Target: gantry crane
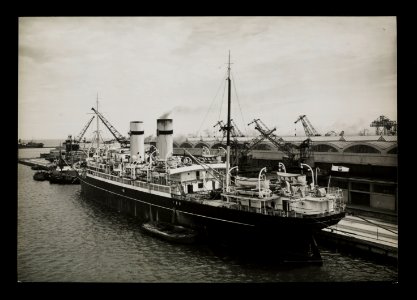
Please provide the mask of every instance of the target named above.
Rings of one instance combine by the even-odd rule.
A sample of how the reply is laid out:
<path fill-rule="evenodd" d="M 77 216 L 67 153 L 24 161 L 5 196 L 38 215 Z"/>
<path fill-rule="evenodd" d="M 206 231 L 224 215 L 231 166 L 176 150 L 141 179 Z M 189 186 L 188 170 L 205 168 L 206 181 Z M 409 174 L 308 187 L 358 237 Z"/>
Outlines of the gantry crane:
<path fill-rule="evenodd" d="M 96 109 L 92 108 L 92 109 L 104 124 L 115 138 L 122 146 L 123 147 L 125 147 L 129 142 L 129 140 L 125 137 L 120 134 L 105 118 L 102 114 L 97 111 Z"/>
<path fill-rule="evenodd" d="M 306 115 L 300 115 L 299 118 L 293 123 L 295 124 L 300 121 L 301 121 L 304 128 L 304 130 L 306 134 L 306 136 L 310 137 L 313 136 L 321 136 L 314 128 L 308 119 Z"/>
<path fill-rule="evenodd" d="M 370 127 L 376 127 L 376 135 L 396 135 L 397 133 L 397 122 L 393 121 L 386 117 L 382 115 L 377 119 L 373 121 L 370 125 Z"/>

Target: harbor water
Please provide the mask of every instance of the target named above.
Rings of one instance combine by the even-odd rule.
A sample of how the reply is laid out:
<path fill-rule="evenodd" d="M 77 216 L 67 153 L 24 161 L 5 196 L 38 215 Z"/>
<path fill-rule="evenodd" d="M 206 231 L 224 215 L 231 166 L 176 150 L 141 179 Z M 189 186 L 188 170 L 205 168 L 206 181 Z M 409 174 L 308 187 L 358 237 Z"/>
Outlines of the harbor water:
<path fill-rule="evenodd" d="M 324 265 L 282 266 L 268 263 L 254 259 L 244 260 L 229 253 L 220 252 L 205 244 L 187 245 L 172 244 L 147 235 L 139 229 L 140 223 L 136 220 L 105 208 L 89 201 L 82 196 L 80 185 L 63 185 L 51 184 L 47 181 L 39 182 L 32 179 L 34 172 L 30 167 L 18 163 L 18 193 L 17 280 L 23 282 L 126 282 L 149 283 L 161 282 L 198 283 L 299 282 L 364 282 L 373 281 L 393 283 L 399 279 L 396 266 L 320 247 Z M 39 153 L 48 153 L 50 149 L 19 149 L 19 158 L 39 157 Z"/>

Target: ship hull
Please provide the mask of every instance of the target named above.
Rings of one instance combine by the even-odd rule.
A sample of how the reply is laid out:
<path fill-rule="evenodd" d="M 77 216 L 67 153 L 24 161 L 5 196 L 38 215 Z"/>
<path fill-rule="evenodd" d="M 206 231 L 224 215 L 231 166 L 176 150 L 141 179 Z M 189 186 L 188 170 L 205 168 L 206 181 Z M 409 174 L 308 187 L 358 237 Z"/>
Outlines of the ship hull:
<path fill-rule="evenodd" d="M 33 144 L 25 144 L 27 145 L 18 144 L 18 149 L 33 148 L 43 148 L 44 146 L 44 144 L 42 143 L 37 143 Z"/>
<path fill-rule="evenodd" d="M 213 206 L 199 203 L 195 201 L 187 201 L 160 195 L 152 194 L 101 180 L 95 177 L 87 176 L 80 178 L 82 193 L 84 197 L 113 209 L 121 213 L 132 216 L 143 222 L 154 221 L 169 222 L 198 230 L 207 240 L 229 246 L 237 246 L 238 249 L 252 251 L 254 247 L 263 251 L 267 250 L 276 254 L 284 255 L 289 253 L 296 254 L 300 257 L 311 256 L 311 247 L 314 243 L 314 232 L 328 226 L 336 224 L 340 219 L 344 217 L 344 213 L 320 218 L 299 218 L 281 217 Z M 313 254 L 317 257 L 318 253 Z"/>

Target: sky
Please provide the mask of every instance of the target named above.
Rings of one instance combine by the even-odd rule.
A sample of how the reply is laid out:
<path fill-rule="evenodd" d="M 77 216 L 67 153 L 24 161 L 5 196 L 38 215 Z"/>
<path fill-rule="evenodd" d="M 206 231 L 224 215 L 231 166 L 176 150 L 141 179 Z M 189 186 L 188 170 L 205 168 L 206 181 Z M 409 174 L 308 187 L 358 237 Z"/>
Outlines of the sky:
<path fill-rule="evenodd" d="M 244 134 L 255 135 L 254 125 L 247 126 L 254 118 L 259 118 L 271 129 L 275 126 L 277 136 L 305 135 L 301 123 L 293 124 L 299 115 L 306 115 L 317 131 L 323 135 L 330 131 L 358 134 L 363 128 L 374 134 L 375 129 L 370 127 L 370 123 L 382 115 L 397 121 L 397 82 L 396 17 L 20 17 L 19 22 L 18 102 L 18 137 L 22 139 L 65 139 L 69 133 L 76 137 L 89 120 L 98 95 L 99 109 L 109 122 L 124 136 L 128 136 L 129 121 L 143 121 L 146 136 L 156 133 L 156 119 L 165 116 L 173 119 L 174 135 L 211 135 L 219 133 L 215 122 L 227 119 L 227 67 L 229 51 L 231 56 L 231 115 L 237 126 Z M 84 136 L 91 139 L 96 126 L 94 121 Z M 113 137 L 100 123 L 101 134 L 105 137 Z"/>

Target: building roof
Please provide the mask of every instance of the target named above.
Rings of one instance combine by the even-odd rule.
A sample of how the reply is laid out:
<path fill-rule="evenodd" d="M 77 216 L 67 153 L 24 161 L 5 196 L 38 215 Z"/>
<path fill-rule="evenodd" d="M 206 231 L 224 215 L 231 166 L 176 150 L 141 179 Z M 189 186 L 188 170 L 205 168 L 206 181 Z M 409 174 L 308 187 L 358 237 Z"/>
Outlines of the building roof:
<path fill-rule="evenodd" d="M 314 145 L 326 144 L 334 147 L 341 152 L 353 145 L 368 145 L 382 152 L 388 150 L 397 144 L 397 136 L 351 136 L 346 135 L 342 136 L 320 136 L 310 137 Z M 225 139 L 210 137 L 203 137 L 203 139 L 199 138 L 188 138 L 187 142 L 193 145 L 193 147 L 202 142 L 208 144 L 210 147 L 216 144 L 221 143 L 225 144 L 226 140 Z M 308 138 L 305 136 L 286 136 L 282 138 L 284 142 L 298 145 Z M 256 137 L 237 137 L 238 141 L 242 143 L 251 141 Z M 268 139 L 264 139 L 260 144 L 268 144 L 272 146 L 272 143 Z M 271 150 L 275 149 L 274 146 Z"/>
<path fill-rule="evenodd" d="M 328 144 L 333 146 L 339 149 L 343 149 L 349 147 L 349 146 L 354 144 L 353 142 L 339 141 L 331 141 L 333 142 L 328 142 Z M 314 144 L 316 145 L 321 144 L 319 143 L 321 142 L 317 142 L 317 143 Z"/>
<path fill-rule="evenodd" d="M 350 142 L 367 141 L 376 141 L 381 137 L 379 136 L 374 135 L 372 136 L 352 136 L 344 135 L 343 138 L 345 141 Z"/>
<path fill-rule="evenodd" d="M 374 146 L 375 148 L 384 150 L 391 147 L 392 146 L 396 144 L 395 142 L 379 141 L 372 141 L 365 143 Z"/>
<path fill-rule="evenodd" d="M 381 135 L 379 139 L 377 140 L 380 141 L 395 142 L 397 142 L 397 136 L 385 136 Z"/>

